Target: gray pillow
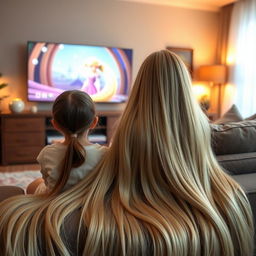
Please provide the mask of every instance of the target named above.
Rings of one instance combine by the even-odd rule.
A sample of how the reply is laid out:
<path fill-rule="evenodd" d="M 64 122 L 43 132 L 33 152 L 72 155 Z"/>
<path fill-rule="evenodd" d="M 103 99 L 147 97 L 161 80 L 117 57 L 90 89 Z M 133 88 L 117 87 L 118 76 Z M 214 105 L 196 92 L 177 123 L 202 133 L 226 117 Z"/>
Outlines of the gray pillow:
<path fill-rule="evenodd" d="M 256 120 L 256 114 L 253 114 L 252 116 L 245 118 L 245 120 Z"/>
<path fill-rule="evenodd" d="M 211 124 L 212 134 L 212 144 L 213 150 L 216 155 L 234 154 L 243 153 L 256 152 L 256 120 L 246 120 L 239 122 L 233 122 L 225 124 Z"/>
<path fill-rule="evenodd" d="M 243 120 L 243 118 L 239 112 L 238 108 L 233 104 L 229 110 L 220 118 L 213 123 L 218 124 L 223 124 L 231 122 L 238 122 Z"/>

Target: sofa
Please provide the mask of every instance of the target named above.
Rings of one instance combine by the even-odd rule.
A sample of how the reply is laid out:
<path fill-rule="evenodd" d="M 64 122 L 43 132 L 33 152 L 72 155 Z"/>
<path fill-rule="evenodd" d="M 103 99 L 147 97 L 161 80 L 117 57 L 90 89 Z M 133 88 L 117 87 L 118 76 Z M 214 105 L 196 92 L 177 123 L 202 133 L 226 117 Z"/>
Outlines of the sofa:
<path fill-rule="evenodd" d="M 221 118 L 212 123 L 211 122 L 212 146 L 213 150 L 219 163 L 224 169 L 228 173 L 242 186 L 245 191 L 250 202 L 254 218 L 254 225 L 256 231 L 256 114 L 244 119 L 240 114 L 236 106 L 234 104 Z M 254 255 L 256 256 L 256 236 L 254 236 L 255 242 L 255 250 Z"/>
<path fill-rule="evenodd" d="M 254 228 L 256 232 L 256 152 L 251 153 L 245 153 L 225 155 L 218 155 L 217 158 L 224 169 L 228 171 L 237 182 L 242 186 L 246 193 L 251 206 L 254 218 Z M 254 256 L 256 256 L 256 233 L 254 236 Z"/>

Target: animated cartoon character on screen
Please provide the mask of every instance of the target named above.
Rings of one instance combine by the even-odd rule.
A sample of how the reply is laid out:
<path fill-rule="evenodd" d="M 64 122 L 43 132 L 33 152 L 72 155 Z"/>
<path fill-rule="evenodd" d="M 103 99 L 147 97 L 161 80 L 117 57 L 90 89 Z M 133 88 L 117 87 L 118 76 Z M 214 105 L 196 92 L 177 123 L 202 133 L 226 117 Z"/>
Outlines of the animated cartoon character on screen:
<path fill-rule="evenodd" d="M 84 91 L 90 95 L 93 95 L 99 92 L 104 86 L 104 82 L 102 72 L 103 74 L 104 67 L 99 62 L 95 60 L 90 63 L 86 63 L 85 65 L 86 71 L 86 77 L 87 77 L 82 86 L 81 90 Z"/>
<path fill-rule="evenodd" d="M 106 63 L 101 62 L 94 58 L 88 58 L 85 63 L 85 74 L 86 78 L 81 88 L 81 90 L 87 93 L 91 96 L 94 101 L 101 102 L 109 101 L 114 96 L 117 91 L 117 79 L 116 75 L 110 66 Z"/>

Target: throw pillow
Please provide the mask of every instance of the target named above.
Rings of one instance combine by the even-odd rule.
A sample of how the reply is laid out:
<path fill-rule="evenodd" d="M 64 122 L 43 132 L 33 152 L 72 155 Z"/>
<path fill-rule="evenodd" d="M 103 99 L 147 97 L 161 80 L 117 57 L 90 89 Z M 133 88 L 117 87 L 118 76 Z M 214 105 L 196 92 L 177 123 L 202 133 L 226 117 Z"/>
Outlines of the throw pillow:
<path fill-rule="evenodd" d="M 245 120 L 256 120 L 256 114 L 253 115 L 249 117 L 245 118 Z"/>
<path fill-rule="evenodd" d="M 229 110 L 219 119 L 214 122 L 216 124 L 223 124 L 231 122 L 238 122 L 243 120 L 243 118 L 239 112 L 238 108 L 233 104 Z"/>
<path fill-rule="evenodd" d="M 256 152 L 256 120 L 247 120 L 240 122 L 233 122 L 225 124 L 211 124 L 212 134 L 212 144 L 213 150 L 216 155 L 234 154 L 243 153 Z"/>

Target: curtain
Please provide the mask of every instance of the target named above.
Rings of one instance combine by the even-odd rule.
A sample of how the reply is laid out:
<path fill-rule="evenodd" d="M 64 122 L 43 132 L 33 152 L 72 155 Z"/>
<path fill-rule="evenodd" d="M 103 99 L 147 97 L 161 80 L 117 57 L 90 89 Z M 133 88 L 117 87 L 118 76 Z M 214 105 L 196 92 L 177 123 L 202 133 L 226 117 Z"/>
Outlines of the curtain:
<path fill-rule="evenodd" d="M 216 55 L 217 64 L 222 64 L 227 65 L 227 58 L 228 46 L 229 34 L 231 18 L 232 13 L 234 4 L 232 3 L 221 8 L 219 16 L 219 29 L 217 45 L 217 57 Z M 213 107 L 215 110 L 216 113 L 218 111 L 216 110 L 220 107 L 220 114 L 225 113 L 232 103 L 230 95 L 230 85 L 226 84 L 219 87 L 213 87 L 212 90 L 212 103 L 215 103 Z M 218 100 L 217 100 L 220 96 L 221 105 L 219 106 L 218 105 Z"/>
<path fill-rule="evenodd" d="M 237 106 L 243 117 L 247 117 L 255 113 L 256 113 L 256 0 L 241 0 L 235 3 L 232 15 L 230 28 L 228 53 L 227 58 L 227 62 L 229 65 L 229 83 L 233 84 L 235 88 L 234 102 Z"/>
<path fill-rule="evenodd" d="M 219 29 L 217 45 L 217 63 L 220 64 L 227 64 L 226 61 L 227 57 L 228 41 L 230 26 L 230 22 L 233 8 L 234 4 L 232 3 L 221 8 L 219 18 Z"/>

